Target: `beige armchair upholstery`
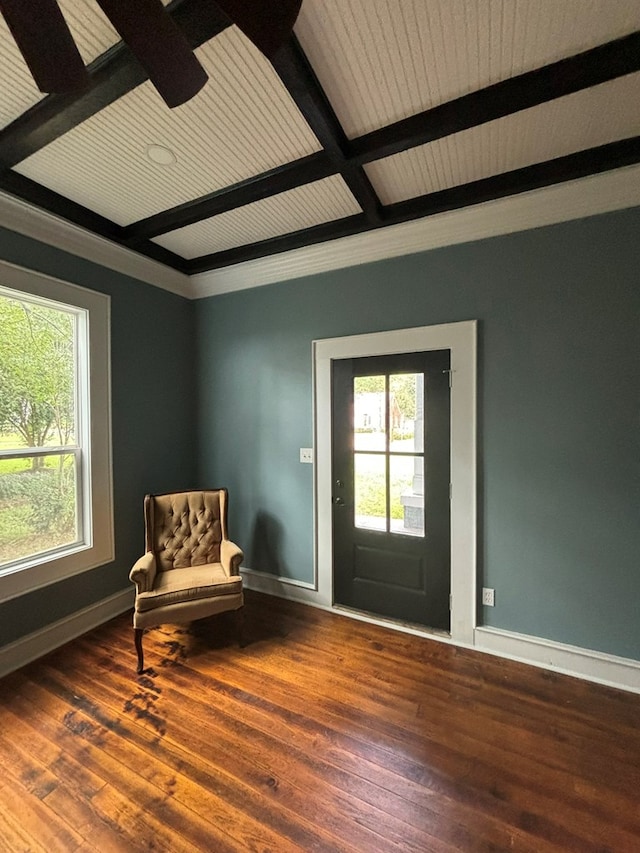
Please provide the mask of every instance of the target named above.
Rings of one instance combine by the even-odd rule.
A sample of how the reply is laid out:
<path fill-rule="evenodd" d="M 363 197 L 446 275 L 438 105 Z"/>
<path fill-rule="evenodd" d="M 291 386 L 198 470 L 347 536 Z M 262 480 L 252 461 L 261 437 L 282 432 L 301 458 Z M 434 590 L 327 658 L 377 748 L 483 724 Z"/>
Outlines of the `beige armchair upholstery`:
<path fill-rule="evenodd" d="M 243 556 L 242 550 L 227 538 L 227 518 L 228 494 L 226 489 L 146 495 L 144 503 L 146 552 L 133 566 L 129 578 L 137 586 L 133 621 L 135 644 L 138 657 L 138 674 L 143 671 L 142 637 L 144 629 L 168 622 L 183 623 L 230 610 L 238 610 L 240 630 L 242 626 L 243 588 L 239 569 Z"/>

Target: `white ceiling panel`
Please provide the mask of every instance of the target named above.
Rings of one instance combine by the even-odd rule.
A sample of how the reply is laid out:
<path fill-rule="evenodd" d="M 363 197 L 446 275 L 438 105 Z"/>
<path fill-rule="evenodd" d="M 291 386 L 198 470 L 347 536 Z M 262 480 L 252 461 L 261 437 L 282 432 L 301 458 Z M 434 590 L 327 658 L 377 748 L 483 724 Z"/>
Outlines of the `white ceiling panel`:
<path fill-rule="evenodd" d="M 640 0 L 304 0 L 295 31 L 348 136 L 352 138 L 500 81 L 588 49 L 640 29 Z"/>
<path fill-rule="evenodd" d="M 4 127 L 45 96 L 38 90 L 1 14 L 0 16 L 0 43 L 3 47 L 0 51 L 0 127 Z M 87 65 L 120 40 L 118 34 L 94 0 L 59 0 L 59 5 L 78 49 L 84 61 Z M 165 6 L 170 0 L 163 0 Z"/>
<path fill-rule="evenodd" d="M 7 126 L 24 112 L 40 100 L 43 96 L 37 88 L 1 14 L 0 17 L 0 43 L 3 47 L 0 51 L 0 128 Z"/>
<path fill-rule="evenodd" d="M 195 52 L 211 78 L 199 94 L 184 105 L 170 111 L 150 83 L 145 83 L 19 164 L 15 170 L 123 226 L 129 223 L 212 192 L 321 149 L 319 143 L 268 61 L 232 26 Z M 163 145 L 175 154 L 176 162 L 165 167 L 152 163 L 145 154 L 148 145 Z"/>
<path fill-rule="evenodd" d="M 385 205 L 470 182 L 618 140 L 640 135 L 640 74 L 633 74 L 493 121 L 368 164 L 365 169 L 376 191 Z"/>
<path fill-rule="evenodd" d="M 350 191 L 340 176 L 331 177 L 272 196 L 155 238 L 154 242 L 188 259 L 276 237 L 362 212 Z"/>

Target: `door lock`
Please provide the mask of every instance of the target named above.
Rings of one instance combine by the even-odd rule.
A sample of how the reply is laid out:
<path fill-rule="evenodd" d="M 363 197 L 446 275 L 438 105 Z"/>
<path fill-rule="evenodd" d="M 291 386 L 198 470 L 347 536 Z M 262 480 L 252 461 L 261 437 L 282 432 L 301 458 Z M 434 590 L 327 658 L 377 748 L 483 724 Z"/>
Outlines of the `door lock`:
<path fill-rule="evenodd" d="M 333 498 L 333 503 L 336 505 L 340 506 L 344 506 L 344 499 L 339 496 L 337 496 Z"/>

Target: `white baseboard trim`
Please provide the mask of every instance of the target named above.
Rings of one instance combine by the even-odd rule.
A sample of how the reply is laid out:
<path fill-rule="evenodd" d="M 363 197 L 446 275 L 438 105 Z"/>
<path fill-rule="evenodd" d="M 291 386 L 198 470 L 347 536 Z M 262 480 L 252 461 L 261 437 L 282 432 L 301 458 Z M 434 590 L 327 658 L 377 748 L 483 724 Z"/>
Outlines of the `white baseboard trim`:
<path fill-rule="evenodd" d="M 640 693 L 640 661 L 616 656 L 592 650 L 585 649 L 541 638 L 489 627 L 476 627 L 474 648 L 480 651 L 613 687 L 633 692 Z"/>
<path fill-rule="evenodd" d="M 42 656 L 133 607 L 135 590 L 131 587 L 114 594 L 68 616 L 16 640 L 0 649 L 0 678 Z"/>
<path fill-rule="evenodd" d="M 284 599 L 308 605 L 332 613 L 383 627 L 391 628 L 398 631 L 446 643 L 453 644 L 451 638 L 440 632 L 433 632 L 416 626 L 382 618 L 377 618 L 366 613 L 333 605 L 324 601 L 319 593 L 312 584 L 279 577 L 266 573 L 247 570 L 240 568 L 244 578 L 244 588 Z M 458 642 L 456 645 L 472 648 Z"/>
<path fill-rule="evenodd" d="M 640 694 L 640 661 L 564 644 L 542 638 L 483 626 L 475 628 L 474 646 L 457 645 L 590 681 Z M 0 648 L 0 678 L 42 656 L 133 607 L 135 591 L 131 588 L 119 592 Z M 312 584 L 259 571 L 241 568 L 246 588 L 308 605 L 344 616 L 449 644 L 454 643 L 450 638 L 404 625 L 370 617 L 364 614 L 335 607 L 322 601 Z"/>
<path fill-rule="evenodd" d="M 273 574 L 242 566 L 240 572 L 245 580 L 245 584 L 251 588 L 260 591 L 270 592 L 274 583 L 279 586 L 281 585 L 290 586 L 316 591 L 316 586 L 312 583 Z M 264 583 L 266 587 L 263 591 L 253 584 L 258 584 Z M 278 595 L 275 592 L 270 594 Z"/>
<path fill-rule="evenodd" d="M 423 630 L 413 625 L 407 625 L 373 617 L 359 612 L 336 607 L 324 601 L 312 585 L 264 573 L 242 569 L 245 588 L 301 603 L 358 620 L 433 640 L 466 648 L 554 671 L 630 692 L 640 693 L 640 661 L 564 644 L 541 638 L 489 627 L 475 627 L 473 645 L 457 642 L 444 635 Z"/>

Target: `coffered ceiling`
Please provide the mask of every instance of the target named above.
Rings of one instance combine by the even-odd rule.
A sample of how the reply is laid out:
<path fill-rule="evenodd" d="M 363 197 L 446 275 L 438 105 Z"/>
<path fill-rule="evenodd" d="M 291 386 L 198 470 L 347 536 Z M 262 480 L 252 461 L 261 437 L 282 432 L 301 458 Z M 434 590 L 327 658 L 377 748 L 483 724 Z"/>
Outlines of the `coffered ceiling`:
<path fill-rule="evenodd" d="M 167 5 L 210 77 L 204 88 L 185 104 L 170 111 L 93 0 L 60 0 L 59 4 L 90 73 L 90 86 L 80 93 L 44 96 L 38 91 L 4 22 L 0 20 L 0 190 L 186 274 L 199 273 L 500 198 L 640 163 L 640 0 L 304 0 L 292 39 L 269 62 L 209 0 L 175 0 Z"/>

